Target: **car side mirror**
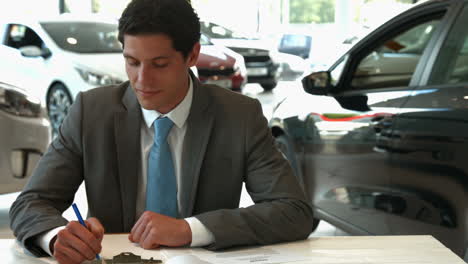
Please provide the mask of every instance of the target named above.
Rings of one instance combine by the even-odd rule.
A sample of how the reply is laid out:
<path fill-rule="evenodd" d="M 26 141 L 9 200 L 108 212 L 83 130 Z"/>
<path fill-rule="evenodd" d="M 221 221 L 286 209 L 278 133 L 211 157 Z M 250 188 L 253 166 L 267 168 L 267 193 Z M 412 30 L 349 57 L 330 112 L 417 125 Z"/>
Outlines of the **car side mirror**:
<path fill-rule="evenodd" d="M 315 95 L 327 95 L 329 90 L 331 87 L 331 75 L 329 71 L 320 71 L 318 72 L 314 72 L 306 76 L 302 79 L 302 82 L 303 88 L 307 93 Z"/>
<path fill-rule="evenodd" d="M 20 51 L 22 56 L 27 57 L 40 57 L 47 58 L 51 56 L 51 53 L 49 49 L 48 48 L 40 49 L 39 47 L 31 45 L 27 46 L 26 46 L 19 48 Z"/>

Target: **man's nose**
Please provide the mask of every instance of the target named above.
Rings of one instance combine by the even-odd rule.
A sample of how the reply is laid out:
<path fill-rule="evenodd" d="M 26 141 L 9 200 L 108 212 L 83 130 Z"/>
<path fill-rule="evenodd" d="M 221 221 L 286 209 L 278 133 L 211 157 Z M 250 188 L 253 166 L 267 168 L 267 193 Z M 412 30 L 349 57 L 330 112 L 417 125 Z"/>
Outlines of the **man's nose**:
<path fill-rule="evenodd" d="M 155 78 L 154 73 L 149 67 L 143 66 L 139 68 L 138 75 L 138 82 L 142 83 L 143 84 L 148 84 L 152 83 L 154 78 Z"/>

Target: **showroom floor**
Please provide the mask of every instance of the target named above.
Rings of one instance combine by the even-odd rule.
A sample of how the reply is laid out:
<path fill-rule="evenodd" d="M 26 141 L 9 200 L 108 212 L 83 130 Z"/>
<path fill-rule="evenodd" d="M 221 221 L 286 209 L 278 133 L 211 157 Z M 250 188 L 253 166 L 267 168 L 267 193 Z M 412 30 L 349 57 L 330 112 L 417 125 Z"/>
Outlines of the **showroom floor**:
<path fill-rule="evenodd" d="M 9 220 L 8 215 L 9 209 L 11 205 L 19 194 L 20 193 L 14 193 L 10 194 L 6 194 L 0 195 L 0 239 L 10 238 L 14 237 L 12 232 L 9 227 Z M 319 226 L 315 232 L 311 234 L 312 237 L 323 236 L 338 236 L 349 235 L 341 230 L 323 221 L 319 225 Z M 83 214 L 87 213 L 86 196 L 84 190 L 81 186 L 75 198 L 75 201 L 79 206 Z M 250 198 L 244 189 L 241 199 L 241 206 L 247 206 L 253 203 Z M 67 219 L 71 220 L 75 220 L 73 212 L 69 208 L 64 214 Z"/>

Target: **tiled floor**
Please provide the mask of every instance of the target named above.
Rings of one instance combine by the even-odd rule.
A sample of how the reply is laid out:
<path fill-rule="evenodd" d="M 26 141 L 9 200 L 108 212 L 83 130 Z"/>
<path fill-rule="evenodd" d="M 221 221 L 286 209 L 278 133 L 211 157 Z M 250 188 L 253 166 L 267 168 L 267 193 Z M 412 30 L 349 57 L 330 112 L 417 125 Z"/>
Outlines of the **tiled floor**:
<path fill-rule="evenodd" d="M 5 238 L 12 238 L 13 234 L 9 227 L 9 219 L 8 215 L 10 206 L 16 198 L 17 197 L 19 193 L 14 193 L 10 194 L 4 194 L 0 195 L 0 239 Z"/>

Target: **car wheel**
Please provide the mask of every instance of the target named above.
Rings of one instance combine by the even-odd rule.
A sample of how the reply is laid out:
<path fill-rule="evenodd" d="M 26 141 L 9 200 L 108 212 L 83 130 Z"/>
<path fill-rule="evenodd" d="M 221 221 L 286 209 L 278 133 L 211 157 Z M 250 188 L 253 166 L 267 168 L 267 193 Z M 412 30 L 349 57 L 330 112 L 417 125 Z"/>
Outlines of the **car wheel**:
<path fill-rule="evenodd" d="M 277 85 L 276 81 L 275 83 L 269 84 L 261 84 L 261 85 L 265 92 L 266 91 L 270 91 L 276 87 Z"/>
<path fill-rule="evenodd" d="M 54 138 L 57 134 L 60 126 L 67 115 L 70 107 L 72 103 L 71 97 L 67 89 L 64 85 L 60 84 L 55 84 L 50 88 L 47 98 L 47 107 L 48 113 L 52 128 L 52 134 Z"/>

